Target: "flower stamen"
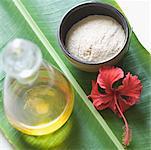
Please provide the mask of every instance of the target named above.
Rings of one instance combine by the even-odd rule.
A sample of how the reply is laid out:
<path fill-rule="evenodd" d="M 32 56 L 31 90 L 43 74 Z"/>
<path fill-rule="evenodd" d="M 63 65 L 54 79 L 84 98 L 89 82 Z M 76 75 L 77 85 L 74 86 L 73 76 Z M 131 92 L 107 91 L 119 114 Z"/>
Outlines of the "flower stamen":
<path fill-rule="evenodd" d="M 123 140 L 123 144 L 126 146 L 128 146 L 130 142 L 131 138 L 131 130 L 129 128 L 128 123 L 126 119 L 119 106 L 117 100 L 117 96 L 115 92 L 114 94 L 114 98 L 115 104 L 119 113 L 121 116 L 125 124 L 125 128 L 124 131 L 125 129 Z"/>

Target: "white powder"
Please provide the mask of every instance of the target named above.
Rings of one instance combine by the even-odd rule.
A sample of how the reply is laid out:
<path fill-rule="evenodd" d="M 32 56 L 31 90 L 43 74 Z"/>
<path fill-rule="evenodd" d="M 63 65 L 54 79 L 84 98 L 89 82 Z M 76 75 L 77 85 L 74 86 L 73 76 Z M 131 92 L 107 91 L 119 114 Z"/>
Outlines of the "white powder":
<path fill-rule="evenodd" d="M 83 19 L 77 23 L 73 25 L 67 34 L 66 43 L 66 47 L 69 52 L 77 58 L 85 62 L 95 63 L 99 63 L 108 60 L 116 55 L 123 47 L 125 43 L 125 34 L 123 29 L 121 25 L 114 19 L 108 16 L 100 15 L 92 15 Z"/>

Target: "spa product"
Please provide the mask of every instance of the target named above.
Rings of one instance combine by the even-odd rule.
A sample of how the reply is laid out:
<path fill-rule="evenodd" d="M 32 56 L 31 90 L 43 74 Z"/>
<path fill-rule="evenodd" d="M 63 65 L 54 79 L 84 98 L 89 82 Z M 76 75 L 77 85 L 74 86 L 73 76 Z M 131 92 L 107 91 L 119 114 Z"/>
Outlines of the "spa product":
<path fill-rule="evenodd" d="M 41 52 L 37 46 L 29 41 L 21 39 L 16 39 L 8 44 L 5 48 L 2 55 L 2 62 L 4 69 L 7 74 L 6 75 L 4 86 L 4 107 L 6 115 L 10 123 L 17 129 L 24 133 L 31 135 L 41 135 L 50 133 L 60 128 L 68 119 L 72 111 L 74 98 L 72 88 L 69 82 L 64 75 L 55 68 L 47 63 L 47 62 L 42 60 Z"/>
<path fill-rule="evenodd" d="M 68 31 L 66 39 L 66 47 L 69 52 L 78 59 L 84 62 L 95 63 L 100 63 L 108 60 L 112 58 L 120 52 L 124 46 L 126 41 L 126 37 L 124 31 L 122 27 L 116 20 L 111 17 L 102 15 L 90 15 L 73 25 L 69 31 Z"/>

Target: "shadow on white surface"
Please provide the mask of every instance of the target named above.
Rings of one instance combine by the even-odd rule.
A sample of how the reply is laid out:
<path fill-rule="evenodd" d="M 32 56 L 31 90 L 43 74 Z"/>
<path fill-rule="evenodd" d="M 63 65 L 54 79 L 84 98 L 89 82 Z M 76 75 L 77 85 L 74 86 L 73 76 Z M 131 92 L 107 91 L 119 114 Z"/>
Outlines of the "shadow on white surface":
<path fill-rule="evenodd" d="M 12 150 L 12 148 L 10 144 L 8 142 L 4 137 L 2 133 L 0 131 L 0 150 Z"/>

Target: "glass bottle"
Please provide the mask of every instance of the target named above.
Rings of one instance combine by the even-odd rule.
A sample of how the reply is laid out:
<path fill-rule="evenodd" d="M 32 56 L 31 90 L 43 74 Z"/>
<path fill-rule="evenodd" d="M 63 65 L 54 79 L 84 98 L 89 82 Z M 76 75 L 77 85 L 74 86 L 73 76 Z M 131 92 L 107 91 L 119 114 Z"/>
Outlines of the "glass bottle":
<path fill-rule="evenodd" d="M 29 41 L 22 39 L 16 39 L 11 42 L 7 44 L 2 53 L 1 59 L 3 68 L 6 73 L 4 84 L 3 100 L 5 113 L 9 121 L 15 128 L 24 133 L 31 135 L 42 135 L 50 133 L 55 131 L 61 127 L 68 119 L 71 113 L 73 108 L 74 98 L 73 90 L 69 82 L 65 76 L 58 70 L 54 67 L 50 65 L 42 59 L 42 55 L 40 49 L 33 43 Z"/>

